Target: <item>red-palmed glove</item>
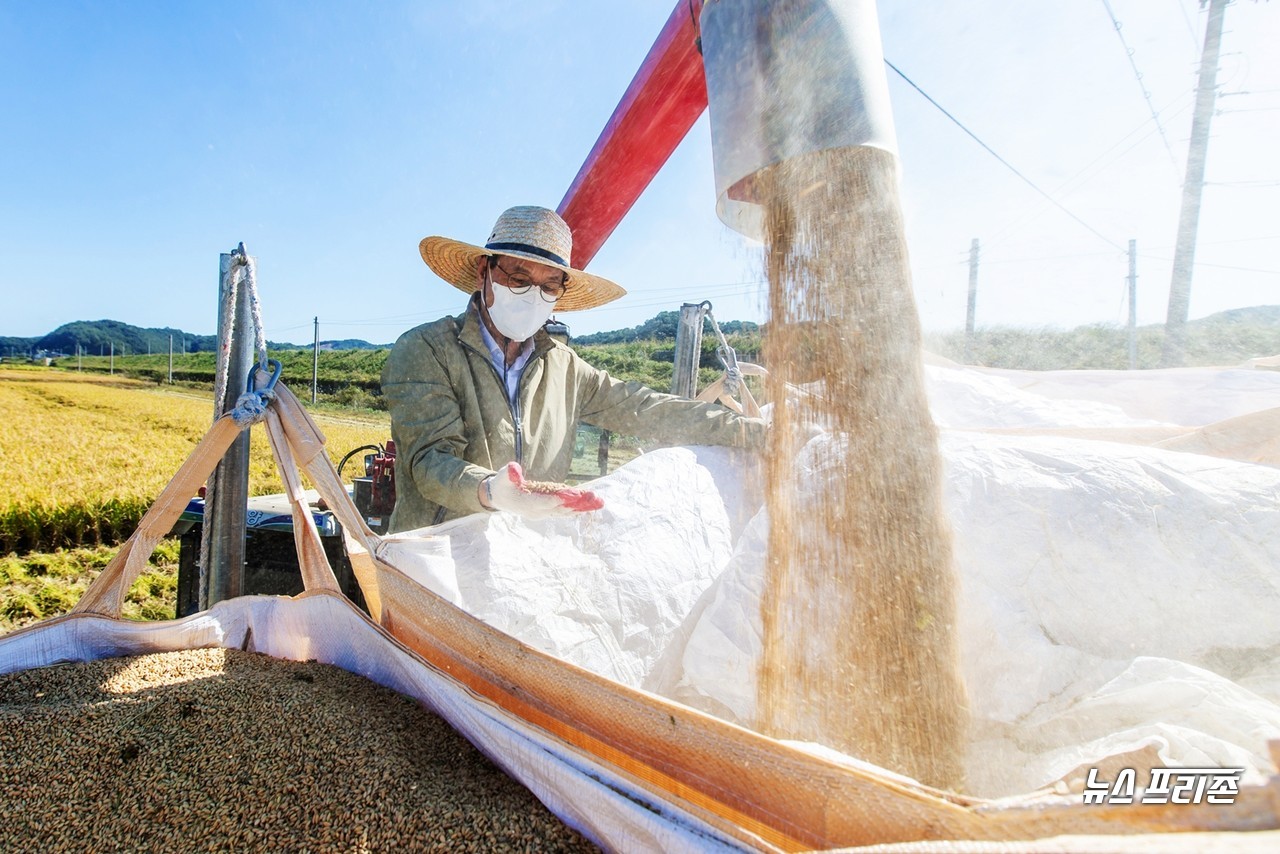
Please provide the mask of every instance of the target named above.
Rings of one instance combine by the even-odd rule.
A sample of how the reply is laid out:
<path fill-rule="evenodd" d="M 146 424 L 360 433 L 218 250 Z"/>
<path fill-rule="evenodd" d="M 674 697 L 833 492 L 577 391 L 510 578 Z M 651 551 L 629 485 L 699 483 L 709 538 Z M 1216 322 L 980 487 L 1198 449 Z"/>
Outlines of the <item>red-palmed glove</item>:
<path fill-rule="evenodd" d="M 591 491 L 568 487 L 564 484 L 525 480 L 521 466 L 517 463 L 510 462 L 484 481 L 481 488 L 482 502 L 495 509 L 513 513 L 530 520 L 571 515 L 575 513 L 597 510 L 603 507 L 603 501 Z"/>

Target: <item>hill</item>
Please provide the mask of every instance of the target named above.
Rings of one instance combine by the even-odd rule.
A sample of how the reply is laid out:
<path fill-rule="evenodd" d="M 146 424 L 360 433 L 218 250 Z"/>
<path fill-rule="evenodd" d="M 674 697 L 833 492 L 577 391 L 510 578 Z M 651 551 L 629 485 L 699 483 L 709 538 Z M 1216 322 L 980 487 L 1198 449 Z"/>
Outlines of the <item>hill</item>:
<path fill-rule="evenodd" d="M 575 344 L 590 345 L 626 343 L 638 341 L 674 341 L 679 322 L 680 313 L 676 311 L 664 311 L 641 324 L 630 328 L 589 334 L 572 338 Z M 729 321 L 718 324 L 725 335 L 756 334 L 761 329 L 757 324 L 747 321 Z"/>
<path fill-rule="evenodd" d="M 969 341 L 962 330 L 926 335 L 925 349 L 953 360 L 981 366 L 1032 370 L 1129 369 L 1129 329 L 1115 324 L 1093 324 L 1068 329 L 1033 329 L 995 326 L 977 328 Z M 1184 366 L 1229 365 L 1280 354 L 1280 304 L 1228 310 L 1187 322 Z M 1161 367 L 1165 327 L 1163 323 L 1141 326 L 1136 329 L 1136 367 L 1146 369 Z"/>
<path fill-rule="evenodd" d="M 142 328 L 117 321 L 104 319 L 95 321 L 77 321 L 65 324 L 38 338 L 0 337 L 0 356 L 75 355 L 78 351 L 86 355 L 104 356 L 114 352 L 115 356 L 168 353 L 171 335 L 175 353 L 207 353 L 216 351 L 216 336 L 194 334 L 171 328 Z M 573 338 L 576 344 L 591 345 L 624 343 L 639 341 L 674 341 L 679 320 L 679 312 L 665 311 L 639 325 L 625 329 L 595 333 Z M 325 351 L 390 349 L 391 344 L 374 344 L 361 339 L 321 340 L 320 349 Z M 760 328 L 753 322 L 730 321 L 720 324 L 725 335 L 754 335 Z M 274 351 L 312 349 L 313 345 L 268 341 L 268 348 Z"/>
<path fill-rule="evenodd" d="M 343 339 L 329 341 L 321 340 L 318 347 L 322 350 L 365 350 L 388 349 L 392 346 L 388 344 L 376 345 L 362 339 Z M 284 349 L 291 345 L 268 345 L 273 348 Z M 314 345 L 305 345 L 305 349 L 309 349 Z"/>
<path fill-rule="evenodd" d="M 963 331 L 926 334 L 926 349 L 960 361 L 967 350 L 971 364 L 1032 369 L 1128 368 L 1128 329 L 1114 324 L 1093 324 L 1069 330 L 1004 327 L 979 327 L 966 348 Z M 194 335 L 170 328 L 146 329 L 111 320 L 69 322 L 41 338 L 0 337 L 0 356 L 74 355 L 78 346 L 85 357 L 108 355 L 114 349 L 116 358 L 167 354 L 171 334 L 175 354 L 202 355 L 208 360 L 217 349 L 214 335 Z M 1187 365 L 1226 364 L 1280 353 L 1280 304 L 1226 310 L 1188 323 Z M 680 312 L 664 311 L 634 327 L 573 337 L 572 341 L 584 356 L 611 370 L 619 369 L 618 361 L 670 363 Z M 322 340 L 321 350 L 331 354 L 321 361 L 334 369 L 330 381 L 341 386 L 344 372 L 358 369 L 358 384 L 372 389 L 389 344 L 375 345 L 361 339 Z M 727 321 L 719 325 L 741 357 L 758 361 L 764 327 L 751 322 Z M 1139 368 L 1157 367 L 1165 325 L 1152 324 L 1138 328 Z M 312 344 L 267 342 L 274 353 L 302 352 L 285 358 L 288 367 L 310 380 Z M 702 367 L 717 368 L 714 337 L 704 332 Z M 199 375 L 212 368 L 212 361 L 187 363 L 183 368 Z M 645 352 L 626 353 L 612 348 L 638 347 Z M 150 369 L 160 370 L 158 361 Z"/>
<path fill-rule="evenodd" d="M 173 328 L 142 328 L 118 321 L 105 319 L 94 321 L 76 321 L 65 324 L 41 337 L 31 338 L 9 336 L 0 338 L 0 355 L 11 357 L 25 355 L 29 357 L 84 354 L 102 356 L 112 353 L 117 356 L 168 353 L 171 341 L 174 353 L 207 353 L 216 351 L 217 340 L 215 335 L 197 335 Z M 375 349 L 386 348 L 390 345 L 375 345 L 359 339 L 320 341 L 321 349 L 330 350 Z M 267 341 L 268 349 L 275 350 L 312 349 L 312 344 L 301 345 Z"/>
<path fill-rule="evenodd" d="M 174 352 L 207 352 L 216 349 L 216 337 L 194 335 L 175 328 L 141 328 L 117 321 L 104 319 L 95 321 L 77 321 L 65 324 L 33 342 L 33 350 L 49 353 L 74 354 L 78 351 L 92 355 L 104 355 L 114 350 L 116 355 L 167 352 L 172 338 Z"/>
<path fill-rule="evenodd" d="M 1194 321 L 1189 321 L 1188 325 L 1201 327 L 1228 324 L 1280 325 L 1280 305 L 1268 305 L 1226 310 Z"/>

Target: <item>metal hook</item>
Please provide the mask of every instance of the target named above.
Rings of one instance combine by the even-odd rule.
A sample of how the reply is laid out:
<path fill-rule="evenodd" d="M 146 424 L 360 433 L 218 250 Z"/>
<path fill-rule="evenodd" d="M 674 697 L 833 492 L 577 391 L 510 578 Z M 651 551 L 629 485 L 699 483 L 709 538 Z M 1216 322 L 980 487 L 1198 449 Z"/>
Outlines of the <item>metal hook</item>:
<path fill-rule="evenodd" d="M 255 382 L 257 374 L 257 370 L 250 371 L 250 375 L 247 382 L 247 392 L 252 393 L 269 394 L 274 392 L 274 388 L 282 372 L 282 365 L 280 361 L 272 359 L 268 359 L 266 364 L 271 367 L 271 375 L 266 385 L 262 388 L 255 388 Z"/>

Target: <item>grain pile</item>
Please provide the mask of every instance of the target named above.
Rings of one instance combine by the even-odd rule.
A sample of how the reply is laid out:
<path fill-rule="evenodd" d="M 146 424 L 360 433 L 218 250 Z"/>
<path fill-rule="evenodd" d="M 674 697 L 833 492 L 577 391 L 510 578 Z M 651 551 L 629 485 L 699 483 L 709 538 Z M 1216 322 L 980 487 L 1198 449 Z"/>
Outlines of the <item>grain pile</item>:
<path fill-rule="evenodd" d="M 0 791 L 6 819 L 0 826 L 0 850 L 545 851 L 593 851 L 594 846 L 563 823 L 434 714 L 408 698 L 330 665 L 281 661 L 261 654 L 215 649 L 147 655 L 39 669 L 0 676 Z"/>

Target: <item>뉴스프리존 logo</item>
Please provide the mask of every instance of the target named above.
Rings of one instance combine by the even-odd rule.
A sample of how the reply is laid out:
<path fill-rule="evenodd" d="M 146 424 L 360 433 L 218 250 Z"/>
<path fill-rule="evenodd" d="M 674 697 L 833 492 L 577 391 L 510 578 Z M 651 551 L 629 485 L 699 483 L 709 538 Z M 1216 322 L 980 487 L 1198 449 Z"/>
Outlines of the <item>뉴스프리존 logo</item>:
<path fill-rule="evenodd" d="M 1231 804 L 1239 793 L 1239 780 L 1244 768 L 1189 767 L 1185 768 L 1151 768 L 1148 784 L 1140 789 L 1137 784 L 1137 772 L 1131 768 L 1121 768 L 1113 782 L 1098 779 L 1098 769 L 1089 769 L 1082 800 L 1086 804 L 1202 804 Z"/>

